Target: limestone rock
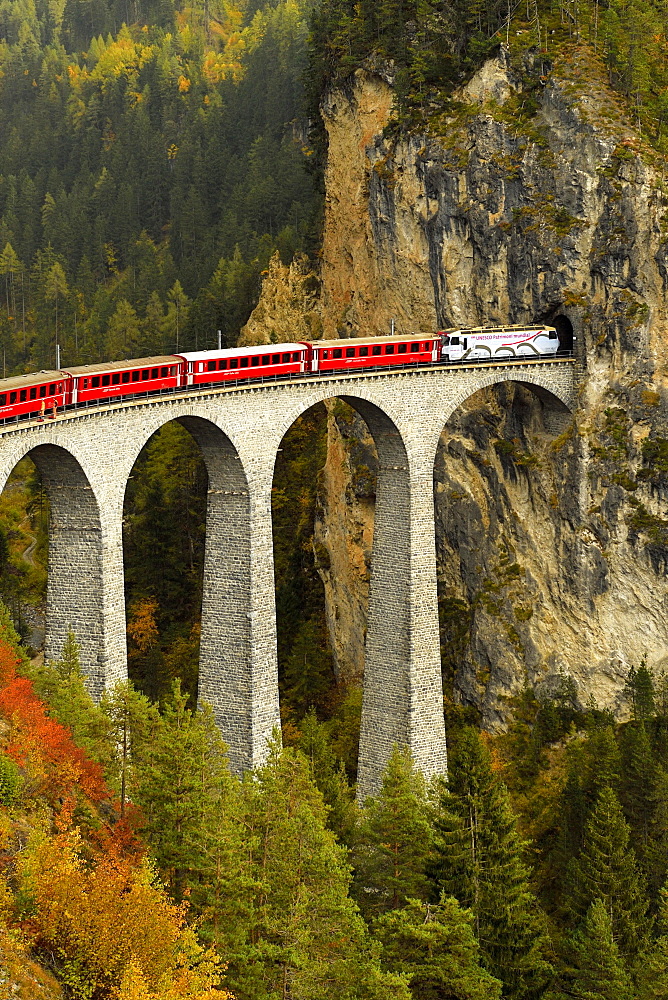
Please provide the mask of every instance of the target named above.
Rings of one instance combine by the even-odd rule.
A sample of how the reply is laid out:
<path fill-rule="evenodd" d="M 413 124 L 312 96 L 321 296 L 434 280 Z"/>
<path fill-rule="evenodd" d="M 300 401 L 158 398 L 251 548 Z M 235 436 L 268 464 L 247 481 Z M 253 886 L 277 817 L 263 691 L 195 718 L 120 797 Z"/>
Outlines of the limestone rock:
<path fill-rule="evenodd" d="M 318 305 L 319 281 L 304 254 L 298 254 L 289 266 L 282 264 L 278 250 L 272 257 L 262 285 L 261 297 L 248 322 L 242 329 L 239 341 L 240 346 L 250 346 L 264 343 L 297 342 L 303 340 L 317 340 L 323 335 Z"/>
<path fill-rule="evenodd" d="M 582 51 L 546 77 L 534 66 L 534 88 L 529 96 L 503 51 L 458 94 L 459 103 L 422 133 L 391 139 L 382 134 L 392 108 L 392 91 L 385 79 L 360 71 L 327 97 L 322 110 L 329 140 L 322 278 L 322 321 L 327 336 L 388 333 L 393 317 L 399 331 L 475 324 L 554 322 L 566 339 L 573 330 L 586 377 L 579 410 L 566 433 L 542 425 L 540 401 L 520 385 L 485 391 L 465 403 L 444 430 L 435 468 L 435 495 L 441 592 L 469 609 L 472 630 L 454 682 L 460 698 L 481 708 L 484 724 L 495 728 L 507 717 L 508 699 L 527 683 L 548 692 L 564 673 L 574 678 L 582 705 L 591 699 L 624 715 L 623 685 L 628 668 L 644 656 L 658 672 L 668 663 L 667 608 L 668 522 L 664 523 L 668 476 L 652 476 L 642 451 L 645 438 L 668 438 L 665 293 L 668 276 L 662 167 L 625 118 L 620 101 L 582 60 Z M 324 572 L 333 643 L 343 672 L 360 673 L 361 663 L 345 637 L 361 642 L 366 585 L 363 572 L 372 531 L 372 509 L 354 499 L 350 446 L 333 423 L 318 532 L 335 572 Z M 532 120 L 521 118 L 522 101 L 530 97 L 539 106 Z M 586 87 L 578 83 L 582 69 L 590 73 Z"/>

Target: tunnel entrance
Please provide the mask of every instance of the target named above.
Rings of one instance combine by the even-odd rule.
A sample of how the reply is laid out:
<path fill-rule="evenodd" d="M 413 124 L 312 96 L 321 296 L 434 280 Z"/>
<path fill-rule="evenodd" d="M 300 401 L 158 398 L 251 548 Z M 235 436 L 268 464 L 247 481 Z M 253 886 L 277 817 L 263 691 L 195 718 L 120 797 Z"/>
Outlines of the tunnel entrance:
<path fill-rule="evenodd" d="M 574 345 L 574 332 L 572 322 L 564 315 L 559 313 L 551 322 L 557 332 L 559 340 L 559 353 L 564 355 L 572 353 Z"/>

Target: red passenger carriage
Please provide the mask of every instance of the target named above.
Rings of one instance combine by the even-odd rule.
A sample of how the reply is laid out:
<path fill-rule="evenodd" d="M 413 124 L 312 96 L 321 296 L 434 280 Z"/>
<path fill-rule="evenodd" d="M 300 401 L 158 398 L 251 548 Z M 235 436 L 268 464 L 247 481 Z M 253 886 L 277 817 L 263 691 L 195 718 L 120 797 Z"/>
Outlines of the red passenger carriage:
<path fill-rule="evenodd" d="M 261 345 L 216 351 L 187 352 L 179 356 L 184 361 L 183 385 L 210 385 L 247 379 L 261 379 L 265 377 L 274 377 L 278 378 L 307 371 L 308 357 L 308 346 L 303 343 L 281 343 L 274 345 Z"/>
<path fill-rule="evenodd" d="M 319 341 L 308 345 L 311 349 L 311 372 L 337 372 L 373 368 L 383 368 L 430 363 L 439 360 L 441 339 L 439 335 L 416 334 L 411 337 L 382 337 Z"/>
<path fill-rule="evenodd" d="M 78 404 L 108 400 L 116 397 L 158 392 L 178 387 L 181 358 L 177 356 L 159 356 L 147 358 L 74 367 L 67 370 L 71 383 L 68 404 Z"/>
<path fill-rule="evenodd" d="M 42 371 L 0 380 L 0 420 L 45 414 L 50 415 L 55 407 L 62 407 L 66 400 L 68 381 L 66 373 L 59 371 Z"/>

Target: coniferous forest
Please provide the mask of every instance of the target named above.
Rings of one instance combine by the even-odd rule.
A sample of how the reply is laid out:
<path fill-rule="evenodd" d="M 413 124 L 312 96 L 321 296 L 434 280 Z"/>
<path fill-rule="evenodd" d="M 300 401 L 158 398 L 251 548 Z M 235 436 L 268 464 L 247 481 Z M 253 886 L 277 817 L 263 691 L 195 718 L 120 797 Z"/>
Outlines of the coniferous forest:
<path fill-rule="evenodd" d="M 567 676 L 549 698 L 527 688 L 509 705 L 511 722 L 502 735 L 481 731 L 476 710 L 452 702 L 453 643 L 443 651 L 448 728 L 449 776 L 427 785 L 402 747 L 395 747 L 379 795 L 360 806 L 354 801 L 361 689 L 335 678 L 314 543 L 318 475 L 325 462 L 327 414 L 323 406 L 307 412 L 286 435 L 274 478 L 273 504 L 282 730 L 263 769 L 240 780 L 232 775 L 210 710 L 196 702 L 207 478 L 199 450 L 184 428 L 170 424 L 152 438 L 137 461 L 125 500 L 124 537 L 130 681 L 107 692 L 98 706 L 87 694 L 73 634 L 57 662 L 45 663 L 32 646 L 46 582 L 49 500 L 33 465 L 20 462 L 0 499 L 0 895 L 0 986 L 18 984 L 17 996 L 88 1000 L 668 1000 L 668 678 L 639 661 L 627 677 L 623 724 L 592 702 L 584 708 Z M 411 130 L 450 103 L 452 90 L 511 36 L 545 55 L 576 36 L 591 46 L 649 144 L 665 154 L 668 80 L 666 9 L 655 0 L 542 0 L 518 3 L 443 0 L 0 0 L 0 335 L 3 375 L 54 367 L 58 344 L 64 364 L 216 346 L 234 345 L 259 296 L 262 275 L 275 252 L 287 264 L 301 251 L 317 265 L 323 206 L 324 137 L 316 109 L 324 91 L 362 66 L 391 66 L 396 95 L 392 131 Z"/>

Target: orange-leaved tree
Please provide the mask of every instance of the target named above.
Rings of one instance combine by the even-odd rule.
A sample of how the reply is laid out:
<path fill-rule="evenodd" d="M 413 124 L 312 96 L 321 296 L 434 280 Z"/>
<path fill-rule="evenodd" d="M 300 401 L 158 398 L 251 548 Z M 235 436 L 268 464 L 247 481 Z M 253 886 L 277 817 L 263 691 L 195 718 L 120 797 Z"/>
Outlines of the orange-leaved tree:
<path fill-rule="evenodd" d="M 23 926 L 32 930 L 37 946 L 58 956 L 61 976 L 75 997 L 117 1000 L 159 1000 L 223 1000 L 228 994 L 214 990 L 221 978 L 220 961 L 214 951 L 202 948 L 185 919 L 185 906 L 172 903 L 146 858 L 130 859 L 112 849 L 86 861 L 87 848 L 75 830 L 50 836 L 35 836 L 17 862 L 17 876 L 23 898 L 28 902 L 29 918 Z"/>
<path fill-rule="evenodd" d="M 62 816 L 70 815 L 80 791 L 92 802 L 98 803 L 110 797 L 100 766 L 89 759 L 83 750 L 74 743 L 70 730 L 49 716 L 46 705 L 36 695 L 31 681 L 18 673 L 20 661 L 10 643 L 0 636 L 0 712 L 11 724 L 6 752 L 27 773 L 29 789 L 36 795 L 43 795 L 54 805 L 59 805 Z"/>

